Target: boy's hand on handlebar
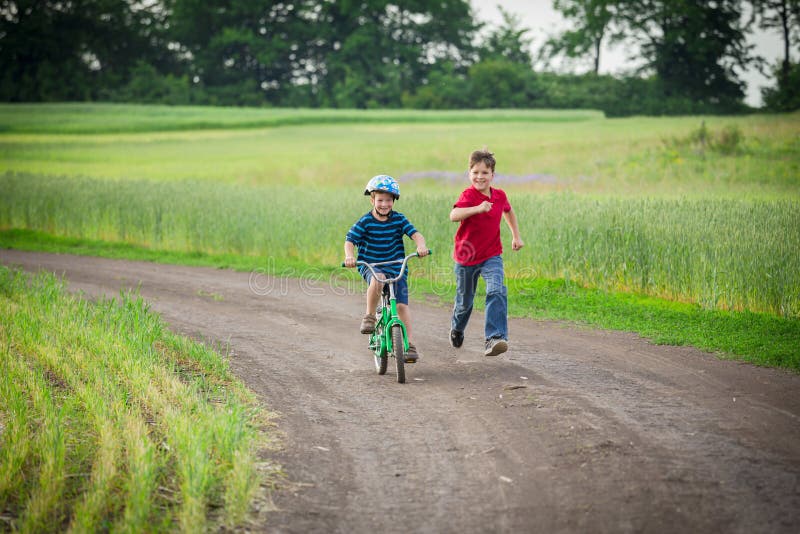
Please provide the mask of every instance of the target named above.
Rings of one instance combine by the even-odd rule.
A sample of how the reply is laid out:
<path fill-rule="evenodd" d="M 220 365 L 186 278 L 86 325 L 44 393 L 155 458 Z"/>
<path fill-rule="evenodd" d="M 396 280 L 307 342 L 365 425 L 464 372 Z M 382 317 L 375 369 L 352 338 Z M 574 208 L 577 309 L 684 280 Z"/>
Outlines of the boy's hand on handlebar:
<path fill-rule="evenodd" d="M 418 256 L 420 257 L 424 257 L 428 255 L 430 251 L 429 250 L 426 246 L 421 246 L 423 247 L 418 247 L 416 251 Z"/>
<path fill-rule="evenodd" d="M 350 268 L 355 267 L 356 265 L 356 258 L 351 256 L 345 258 L 344 262 L 344 266 Z"/>

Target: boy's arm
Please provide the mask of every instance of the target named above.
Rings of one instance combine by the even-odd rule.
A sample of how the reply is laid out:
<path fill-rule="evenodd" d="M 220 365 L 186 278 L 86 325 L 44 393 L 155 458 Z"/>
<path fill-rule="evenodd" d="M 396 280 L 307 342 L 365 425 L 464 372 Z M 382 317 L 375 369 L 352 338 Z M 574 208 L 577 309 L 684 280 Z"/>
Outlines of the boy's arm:
<path fill-rule="evenodd" d="M 515 213 L 512 208 L 507 212 L 503 212 L 503 216 L 508 226 L 512 233 L 512 249 L 516 251 L 523 247 L 524 243 L 520 236 L 518 225 L 518 221 Z"/>
<path fill-rule="evenodd" d="M 492 203 L 488 201 L 483 201 L 482 203 L 476 206 L 468 207 L 455 207 L 451 210 L 449 218 L 453 222 L 459 222 L 476 214 L 483 213 L 490 211 L 492 207 Z"/>
<path fill-rule="evenodd" d="M 355 247 L 354 243 L 346 240 L 344 244 L 345 261 L 344 262 L 346 267 L 355 267 L 356 263 L 355 251 Z"/>
<path fill-rule="evenodd" d="M 417 251 L 416 249 L 417 254 L 421 257 L 428 255 L 429 251 L 427 247 L 425 239 L 423 235 L 418 231 L 411 236 L 411 238 L 417 246 Z"/>

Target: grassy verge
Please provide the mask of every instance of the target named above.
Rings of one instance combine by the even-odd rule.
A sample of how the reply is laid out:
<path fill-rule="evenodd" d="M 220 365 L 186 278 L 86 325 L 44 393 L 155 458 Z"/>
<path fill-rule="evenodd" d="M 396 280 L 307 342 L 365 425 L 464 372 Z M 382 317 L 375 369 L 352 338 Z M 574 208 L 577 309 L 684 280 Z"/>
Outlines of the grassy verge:
<path fill-rule="evenodd" d="M 232 528 L 245 523 L 249 505 L 263 477 L 257 469 L 256 450 L 265 444 L 266 415 L 258 407 L 252 394 L 231 375 L 226 361 L 216 351 L 169 332 L 139 296 L 127 294 L 93 303 L 66 292 L 61 282 L 51 275 L 31 276 L 0 266 L 0 481 L 0 509 L 7 527 L 25 532 L 58 531 L 201 532 L 209 529 Z"/>
<path fill-rule="evenodd" d="M 758 365 L 778 367 L 800 371 L 800 321 L 763 313 L 735 312 L 702 309 L 697 305 L 671 301 L 629 293 L 611 292 L 582 288 L 563 280 L 544 280 L 522 281 L 511 280 L 509 285 L 519 293 L 511 304 L 511 313 L 529 317 L 568 320 L 609 329 L 635 332 L 657 344 L 690 345 L 711 352 L 716 352 L 722 357 L 742 360 Z"/>
<path fill-rule="evenodd" d="M 509 278 L 507 282 L 509 293 L 509 316 L 561 321 L 573 324 L 635 333 L 657 344 L 695 347 L 715 354 L 721 358 L 748 362 L 760 366 L 775 367 L 800 372 L 800 320 L 762 313 L 708 310 L 694 304 L 678 302 L 626 292 L 607 291 L 583 287 L 569 280 L 523 279 Z M 450 284 L 417 278 L 411 292 L 418 297 L 435 294 L 440 302 L 450 307 L 454 297 L 454 287 Z M 482 284 L 480 280 L 475 304 L 477 309 L 483 309 Z"/>
<path fill-rule="evenodd" d="M 629 293 L 586 288 L 567 280 L 549 280 L 528 277 L 509 279 L 509 312 L 512 316 L 565 321 L 602 328 L 634 332 L 657 343 L 677 345 L 691 345 L 727 358 L 745 361 L 758 365 L 784 368 L 800 372 L 800 320 L 760 313 L 708 310 L 695 305 Z M 60 238 L 37 232 L 16 230 L 0 232 L 0 246 L 26 250 L 34 250 L 215 267 L 224 267 L 247 271 L 266 265 L 263 258 L 226 255 L 163 253 L 135 246 L 111 244 L 100 241 Z M 418 298 L 433 295 L 437 301 L 447 306 L 452 302 L 454 287 L 448 270 L 437 270 L 432 273 L 418 272 L 412 285 L 412 293 Z M 339 268 L 307 265 L 295 260 L 282 260 L 281 264 L 270 264 L 271 274 L 308 273 L 326 279 Z M 437 256 L 446 256 L 446 251 L 437 251 Z M 480 308 L 482 304 L 478 298 L 475 305 Z"/>

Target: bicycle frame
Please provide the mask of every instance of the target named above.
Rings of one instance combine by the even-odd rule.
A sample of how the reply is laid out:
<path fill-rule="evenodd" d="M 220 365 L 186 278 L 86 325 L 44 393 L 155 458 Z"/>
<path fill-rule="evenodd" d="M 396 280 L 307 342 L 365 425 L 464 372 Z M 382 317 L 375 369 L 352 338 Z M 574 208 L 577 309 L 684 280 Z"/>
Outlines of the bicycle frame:
<path fill-rule="evenodd" d="M 394 354 L 393 349 L 393 343 L 391 337 L 391 331 L 394 326 L 399 325 L 402 331 L 403 347 L 404 353 L 408 351 L 408 337 L 405 325 L 399 317 L 397 310 L 396 299 L 394 293 L 394 283 L 388 285 L 390 294 L 383 293 L 380 317 L 376 325 L 375 332 L 370 336 L 369 347 L 381 356 L 388 354 Z"/>

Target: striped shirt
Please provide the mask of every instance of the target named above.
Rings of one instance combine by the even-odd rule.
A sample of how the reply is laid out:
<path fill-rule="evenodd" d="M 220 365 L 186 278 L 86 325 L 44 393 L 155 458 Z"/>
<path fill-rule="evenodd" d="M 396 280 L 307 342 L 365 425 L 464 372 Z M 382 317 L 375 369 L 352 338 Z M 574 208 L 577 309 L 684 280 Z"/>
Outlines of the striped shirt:
<path fill-rule="evenodd" d="M 403 235 L 411 236 L 418 231 L 404 215 L 398 212 L 391 211 L 387 221 L 378 221 L 370 212 L 361 217 L 348 231 L 345 239 L 355 245 L 358 250 L 357 260 L 372 263 L 401 259 L 405 257 Z M 396 277 L 402 264 L 398 264 L 380 266 L 379 270 L 389 278 Z M 362 275 L 368 270 L 363 264 L 359 269 Z"/>

